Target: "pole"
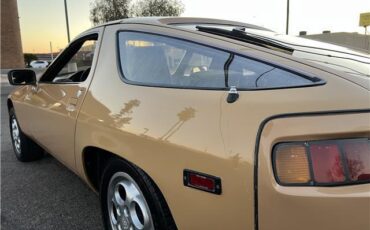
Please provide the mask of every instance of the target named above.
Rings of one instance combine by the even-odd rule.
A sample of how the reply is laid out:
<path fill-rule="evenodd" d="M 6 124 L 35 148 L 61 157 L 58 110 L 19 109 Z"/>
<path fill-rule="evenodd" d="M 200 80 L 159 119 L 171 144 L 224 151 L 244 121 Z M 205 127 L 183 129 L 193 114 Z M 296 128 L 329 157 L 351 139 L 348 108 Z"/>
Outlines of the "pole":
<path fill-rule="evenodd" d="M 53 56 L 52 43 L 50 40 L 50 51 L 51 61 L 53 61 L 54 57 Z"/>
<path fill-rule="evenodd" d="M 287 0 L 287 9 L 286 24 L 286 35 L 288 35 L 289 31 L 289 14 L 290 4 L 290 0 Z"/>
<path fill-rule="evenodd" d="M 365 48 L 367 44 L 368 53 L 370 54 L 370 37 L 367 36 L 367 27 L 369 25 L 366 25 L 365 27 L 364 25 L 365 31 L 365 37 L 364 35 L 365 39 L 365 44 L 366 42 L 365 46 Z"/>
<path fill-rule="evenodd" d="M 67 0 L 64 0 L 65 10 L 66 25 L 67 29 L 68 43 L 70 43 L 70 37 L 69 26 L 68 13 L 67 4 Z"/>

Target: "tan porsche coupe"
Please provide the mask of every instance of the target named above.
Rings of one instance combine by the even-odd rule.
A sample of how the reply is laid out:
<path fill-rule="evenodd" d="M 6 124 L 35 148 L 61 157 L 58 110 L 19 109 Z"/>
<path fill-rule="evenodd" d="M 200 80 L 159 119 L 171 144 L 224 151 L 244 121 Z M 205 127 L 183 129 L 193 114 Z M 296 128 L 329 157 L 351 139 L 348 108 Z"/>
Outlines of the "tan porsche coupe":
<path fill-rule="evenodd" d="M 292 56 L 292 48 L 248 33 L 245 29 L 267 30 L 257 26 L 236 22 L 194 18 L 142 18 L 116 21 L 93 28 L 81 34 L 63 51 L 38 80 L 32 70 L 14 70 L 8 73 L 10 84 L 19 85 L 10 95 L 8 100 L 11 134 L 16 157 L 21 161 L 39 160 L 46 151 L 53 155 L 90 185 L 100 196 L 103 218 L 106 229 L 118 230 L 137 229 L 216 229 L 303 230 L 321 229 L 350 230 L 370 230 L 370 80 L 366 77 L 350 75 Z"/>

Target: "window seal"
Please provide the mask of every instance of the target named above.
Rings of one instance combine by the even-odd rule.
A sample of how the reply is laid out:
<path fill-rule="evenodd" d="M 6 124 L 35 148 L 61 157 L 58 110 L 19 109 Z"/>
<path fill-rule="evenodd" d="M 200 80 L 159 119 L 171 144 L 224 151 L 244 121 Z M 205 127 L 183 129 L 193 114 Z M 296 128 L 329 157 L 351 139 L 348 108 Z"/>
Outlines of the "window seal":
<path fill-rule="evenodd" d="M 225 87 L 229 88 L 229 68 L 234 59 L 234 56 L 236 56 L 232 53 L 230 53 L 228 58 L 224 65 L 224 73 L 225 83 Z"/>

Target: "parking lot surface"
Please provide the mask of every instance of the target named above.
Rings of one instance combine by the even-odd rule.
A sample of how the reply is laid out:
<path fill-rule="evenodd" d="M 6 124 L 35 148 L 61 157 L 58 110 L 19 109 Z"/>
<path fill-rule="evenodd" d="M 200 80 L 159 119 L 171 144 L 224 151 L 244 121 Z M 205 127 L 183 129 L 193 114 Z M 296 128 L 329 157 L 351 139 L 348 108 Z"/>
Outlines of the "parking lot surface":
<path fill-rule="evenodd" d="M 51 156 L 47 155 L 42 159 L 36 162 L 22 163 L 17 161 L 13 152 L 9 135 L 8 116 L 6 105 L 7 96 L 12 87 L 2 83 L 1 88 L 1 228 L 3 230 L 24 230 L 33 229 L 37 230 L 64 229 L 68 230 L 79 229 L 103 229 L 100 211 L 98 196 L 83 183 L 75 174 L 70 171 Z"/>

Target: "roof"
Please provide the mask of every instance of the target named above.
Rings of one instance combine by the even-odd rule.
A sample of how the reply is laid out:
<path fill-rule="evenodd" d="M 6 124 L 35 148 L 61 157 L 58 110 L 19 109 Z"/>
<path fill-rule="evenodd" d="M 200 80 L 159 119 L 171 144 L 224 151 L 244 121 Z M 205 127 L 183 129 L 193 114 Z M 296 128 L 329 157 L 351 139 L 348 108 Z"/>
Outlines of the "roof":
<path fill-rule="evenodd" d="M 232 26 L 243 27 L 262 30 L 271 31 L 271 30 L 265 28 L 260 26 L 234 21 L 216 19 L 206 18 L 183 17 L 138 17 L 136 18 L 130 18 L 118 20 L 113 21 L 102 24 L 97 27 L 123 23 L 132 24 L 138 24 L 161 25 L 167 25 L 167 26 L 183 24 L 183 25 L 210 24 L 219 25 Z"/>
<path fill-rule="evenodd" d="M 307 38 L 333 44 L 338 45 L 352 49 L 354 49 L 365 54 L 369 55 L 370 53 L 370 35 L 361 34 L 357 33 L 339 32 L 336 32 L 332 33 L 312 34 L 301 36 L 302 37 Z"/>

